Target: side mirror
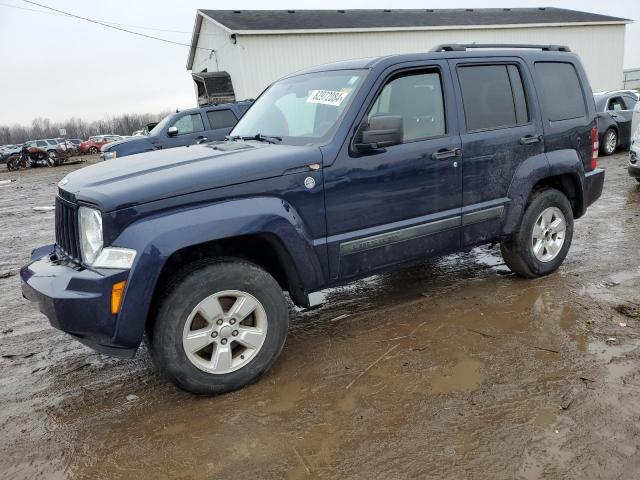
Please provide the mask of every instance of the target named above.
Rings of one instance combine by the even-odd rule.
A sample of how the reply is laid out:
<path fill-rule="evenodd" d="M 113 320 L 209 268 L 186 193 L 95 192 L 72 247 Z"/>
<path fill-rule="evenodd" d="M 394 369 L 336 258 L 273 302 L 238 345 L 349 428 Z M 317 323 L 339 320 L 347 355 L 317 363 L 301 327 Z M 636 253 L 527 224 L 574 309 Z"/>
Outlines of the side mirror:
<path fill-rule="evenodd" d="M 383 115 L 371 117 L 368 125 L 361 133 L 361 142 L 354 144 L 356 149 L 363 151 L 392 146 L 402 143 L 403 137 L 403 121 L 401 116 Z"/>
<path fill-rule="evenodd" d="M 177 127 L 173 126 L 172 126 L 168 128 L 167 133 L 168 136 L 173 137 L 177 136 L 179 132 Z"/>

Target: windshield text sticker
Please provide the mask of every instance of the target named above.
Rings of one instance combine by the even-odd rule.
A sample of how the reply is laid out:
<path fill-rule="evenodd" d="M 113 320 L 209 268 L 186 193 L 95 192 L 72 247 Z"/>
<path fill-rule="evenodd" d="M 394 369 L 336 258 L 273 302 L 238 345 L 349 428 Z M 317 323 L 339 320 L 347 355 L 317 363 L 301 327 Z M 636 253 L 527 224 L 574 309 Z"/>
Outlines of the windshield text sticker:
<path fill-rule="evenodd" d="M 329 105 L 336 106 L 340 106 L 346 97 L 348 92 L 335 91 L 327 90 L 313 90 L 310 94 L 306 101 L 308 103 L 313 103 Z"/>

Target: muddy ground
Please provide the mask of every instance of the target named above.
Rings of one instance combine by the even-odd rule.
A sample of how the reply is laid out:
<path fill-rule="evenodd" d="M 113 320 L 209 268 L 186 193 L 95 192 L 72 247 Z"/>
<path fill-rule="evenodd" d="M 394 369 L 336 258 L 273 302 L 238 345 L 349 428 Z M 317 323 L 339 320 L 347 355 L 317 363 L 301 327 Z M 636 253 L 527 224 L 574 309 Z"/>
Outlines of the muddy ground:
<path fill-rule="evenodd" d="M 94 352 L 54 329 L 20 294 L 17 269 L 28 260 L 30 249 L 53 241 L 53 212 L 35 212 L 32 207 L 52 205 L 57 180 L 84 164 L 0 174 L 0 477 L 10 479 L 134 479 L 349 478 L 543 479 L 635 479 L 640 477 L 640 297 L 640 254 L 638 248 L 640 188 L 625 172 L 626 152 L 600 161 L 607 173 L 604 195 L 576 225 L 575 240 L 564 266 L 553 275 L 534 281 L 515 279 L 502 264 L 498 249 L 486 247 L 432 261 L 414 269 L 366 279 L 350 287 L 327 292 L 327 303 L 316 311 L 292 313 L 292 325 L 283 356 L 259 383 L 234 393 L 214 398 L 198 398 L 182 392 L 155 373 L 144 347 L 134 360 L 112 359 Z"/>

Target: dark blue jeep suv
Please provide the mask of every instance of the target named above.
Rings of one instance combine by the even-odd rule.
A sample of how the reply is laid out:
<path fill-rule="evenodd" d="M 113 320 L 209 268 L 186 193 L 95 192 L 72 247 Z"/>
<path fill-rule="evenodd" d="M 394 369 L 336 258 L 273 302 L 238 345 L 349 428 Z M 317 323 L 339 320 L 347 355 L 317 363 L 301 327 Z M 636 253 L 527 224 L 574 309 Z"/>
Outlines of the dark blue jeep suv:
<path fill-rule="evenodd" d="M 94 165 L 71 173 L 59 183 L 55 216 L 56 243 L 33 251 L 31 263 L 21 269 L 24 295 L 35 302 L 53 325 L 102 352 L 132 357 L 145 334 L 157 364 L 179 387 L 198 394 L 223 393 L 253 382 L 274 363 L 284 345 L 289 319 L 284 290 L 298 306 L 309 307 L 309 293 L 457 250 L 500 241 L 505 262 L 516 275 L 531 278 L 549 274 L 562 264 L 572 241 L 574 223 L 601 194 L 605 173 L 597 168 L 598 136 L 593 96 L 579 57 L 560 46 L 445 45 L 423 54 L 395 55 L 324 65 L 288 76 L 270 86 L 239 121 L 226 141 L 151 152 Z"/>

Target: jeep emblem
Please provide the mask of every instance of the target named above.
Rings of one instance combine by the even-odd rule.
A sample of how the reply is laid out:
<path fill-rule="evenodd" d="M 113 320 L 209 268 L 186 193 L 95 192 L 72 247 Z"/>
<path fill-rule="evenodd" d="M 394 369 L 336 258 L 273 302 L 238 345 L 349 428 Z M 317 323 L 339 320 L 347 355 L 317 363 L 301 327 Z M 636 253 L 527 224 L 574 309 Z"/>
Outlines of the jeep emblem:
<path fill-rule="evenodd" d="M 304 184 L 307 189 L 312 189 L 315 187 L 316 183 L 313 177 L 306 177 L 304 181 Z"/>

